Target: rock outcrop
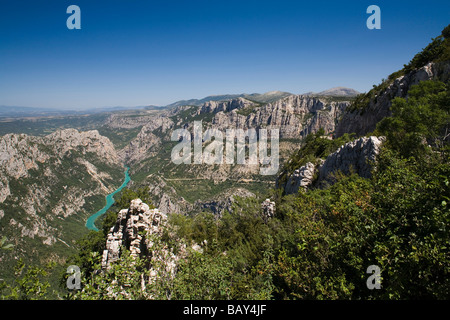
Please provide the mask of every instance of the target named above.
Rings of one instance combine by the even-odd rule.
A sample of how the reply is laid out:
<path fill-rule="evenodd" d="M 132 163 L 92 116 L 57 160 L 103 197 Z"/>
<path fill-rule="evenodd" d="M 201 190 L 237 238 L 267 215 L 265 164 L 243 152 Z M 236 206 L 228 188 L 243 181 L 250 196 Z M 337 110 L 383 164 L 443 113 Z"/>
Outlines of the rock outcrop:
<path fill-rule="evenodd" d="M 236 188 L 231 190 L 227 190 L 223 192 L 218 196 L 210 200 L 200 200 L 196 202 L 193 207 L 193 210 L 199 212 L 207 210 L 215 214 L 216 216 L 221 217 L 223 213 L 227 211 L 232 213 L 232 206 L 235 201 L 236 197 L 246 198 L 255 196 L 255 194 L 243 188 Z"/>
<path fill-rule="evenodd" d="M 150 157 L 155 156 L 160 149 L 165 141 L 170 141 L 171 133 L 175 123 L 168 117 L 164 116 L 154 116 L 152 117 L 145 117 L 146 123 L 142 127 L 136 138 L 131 141 L 126 147 L 119 151 L 119 154 L 123 161 L 130 164 L 136 164 Z M 127 122 L 125 129 L 131 124 Z M 138 121 L 136 125 L 140 124 L 142 122 Z M 115 121 L 121 123 L 118 119 Z"/>
<path fill-rule="evenodd" d="M 131 201 L 129 209 L 124 209 L 119 212 L 115 225 L 111 229 L 107 237 L 106 248 L 103 252 L 101 265 L 103 272 L 108 272 L 112 265 L 122 257 L 124 249 L 128 250 L 130 255 L 131 261 L 128 262 L 133 266 L 138 258 L 144 263 L 144 267 L 149 271 L 147 275 L 141 275 L 141 290 L 146 299 L 154 299 L 151 290 L 147 292 L 146 287 L 153 285 L 159 280 L 168 281 L 173 281 L 176 275 L 178 261 L 185 258 L 189 254 L 189 250 L 184 242 L 178 244 L 177 252 L 173 252 L 173 248 L 169 249 L 167 245 L 162 239 L 163 234 L 167 231 L 167 216 L 157 209 L 150 209 L 148 205 L 144 203 L 139 199 L 135 199 Z M 207 243 L 205 239 L 200 246 L 194 242 L 191 246 L 191 250 L 203 253 L 202 245 L 206 246 Z M 107 294 L 111 297 L 116 297 L 117 293 L 107 288 Z M 127 293 L 124 287 L 120 287 L 120 294 L 127 297 Z M 116 287 L 117 283 L 111 285 Z"/>
<path fill-rule="evenodd" d="M 315 165 L 309 161 L 307 164 L 295 170 L 293 174 L 289 178 L 284 188 L 286 194 L 295 194 L 302 188 L 306 189 L 312 184 L 315 171 Z"/>
<path fill-rule="evenodd" d="M 248 107 L 254 106 L 255 103 L 241 97 L 225 101 L 209 101 L 204 103 L 200 108 L 197 114 L 210 113 L 225 112 L 229 112 L 236 109 L 242 109 Z"/>
<path fill-rule="evenodd" d="M 274 217 L 275 213 L 276 206 L 275 202 L 270 200 L 271 199 L 266 199 L 261 203 L 261 207 L 264 221 L 266 222 L 270 219 Z"/>
<path fill-rule="evenodd" d="M 333 173 L 340 172 L 347 175 L 353 172 L 365 178 L 370 178 L 372 169 L 380 150 L 381 145 L 384 141 L 384 137 L 369 136 L 371 137 L 362 137 L 356 140 L 349 142 L 342 146 L 336 151 L 328 156 L 321 166 L 319 168 L 318 184 L 331 183 L 334 181 L 333 177 Z"/>
<path fill-rule="evenodd" d="M 139 198 L 131 201 L 129 209 L 124 209 L 119 212 L 116 223 L 111 229 L 107 237 L 106 248 L 103 253 L 102 262 L 102 268 L 106 268 L 120 257 L 122 247 L 129 249 L 131 257 L 137 257 L 151 259 L 153 251 L 153 245 L 152 236 L 161 237 L 167 220 L 167 215 L 161 212 L 157 209 L 150 209 L 148 205 L 144 203 Z"/>
<path fill-rule="evenodd" d="M 317 159 L 317 166 L 311 162 L 295 170 L 293 174 L 289 177 L 287 182 L 283 187 L 286 194 L 296 194 L 301 188 L 305 190 L 312 187 L 321 187 L 327 184 L 333 184 L 335 181 L 334 175 L 338 172 L 344 174 L 356 173 L 362 177 L 367 178 L 371 178 L 371 171 L 376 160 L 377 155 L 379 154 L 381 145 L 384 141 L 384 137 L 379 137 L 371 136 L 369 137 L 363 137 L 347 143 L 331 154 L 325 160 Z M 317 179 L 313 180 L 316 174 Z"/>

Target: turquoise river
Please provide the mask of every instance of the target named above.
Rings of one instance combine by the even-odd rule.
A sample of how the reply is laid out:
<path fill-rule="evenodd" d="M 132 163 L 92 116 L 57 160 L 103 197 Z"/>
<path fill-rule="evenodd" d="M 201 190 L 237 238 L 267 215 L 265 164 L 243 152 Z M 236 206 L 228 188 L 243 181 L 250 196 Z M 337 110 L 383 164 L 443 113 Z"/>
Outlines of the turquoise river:
<path fill-rule="evenodd" d="M 102 215 L 113 205 L 115 201 L 114 199 L 114 195 L 122 190 L 129 182 L 131 180 L 129 174 L 129 167 L 126 167 L 126 169 L 124 173 L 125 175 L 124 181 L 122 185 L 112 193 L 107 195 L 106 198 L 106 205 L 100 210 L 94 214 L 89 217 L 86 222 L 86 227 L 90 230 L 98 231 L 98 229 L 95 225 L 95 220 Z"/>

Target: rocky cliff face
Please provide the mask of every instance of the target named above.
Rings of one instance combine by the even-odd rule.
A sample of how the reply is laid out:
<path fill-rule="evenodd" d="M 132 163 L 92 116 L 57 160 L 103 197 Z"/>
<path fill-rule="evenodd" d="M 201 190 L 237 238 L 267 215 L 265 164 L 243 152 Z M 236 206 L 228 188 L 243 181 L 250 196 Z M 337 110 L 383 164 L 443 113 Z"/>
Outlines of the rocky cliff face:
<path fill-rule="evenodd" d="M 153 116 L 147 119 L 147 121 L 138 134 L 136 138 L 131 141 L 125 148 L 119 151 L 119 154 L 123 161 L 132 164 L 137 164 L 148 158 L 156 155 L 161 148 L 163 143 L 166 141 L 170 141 L 170 137 L 174 127 L 174 122 L 167 115 L 159 115 L 157 116 Z"/>
<path fill-rule="evenodd" d="M 384 137 L 369 136 L 371 137 L 361 137 L 342 146 L 336 151 L 328 156 L 319 168 L 318 184 L 333 183 L 334 179 L 332 174 L 339 172 L 347 175 L 353 172 L 364 178 L 370 178 L 373 166 L 376 162 L 376 158 L 380 151 L 380 147 L 385 139 Z"/>
<path fill-rule="evenodd" d="M 365 178 L 370 178 L 373 166 L 376 162 L 376 158 L 380 151 L 380 149 L 385 137 L 379 137 L 371 136 L 369 137 L 363 137 L 347 143 L 331 154 L 324 160 L 318 158 L 317 165 L 310 162 L 303 166 L 295 170 L 283 187 L 286 194 L 295 194 L 301 189 L 306 190 L 312 187 L 321 187 L 335 182 L 334 176 L 337 172 L 347 175 L 353 172 Z M 318 178 L 314 179 L 315 175 Z"/>
<path fill-rule="evenodd" d="M 349 104 L 349 102 L 339 102 L 329 101 L 315 97 L 300 95 L 293 95 L 262 106 L 251 104 L 232 109 L 229 113 L 219 109 L 212 122 L 213 127 L 223 130 L 230 128 L 240 128 L 244 129 L 253 128 L 257 129 L 262 128 L 275 128 L 280 130 L 280 138 L 300 138 L 308 134 L 317 132 L 320 128 L 324 128 L 326 134 L 333 132 L 338 118 Z"/>
<path fill-rule="evenodd" d="M 39 169 L 40 165 L 44 166 L 47 161 L 54 157 L 57 162 L 71 151 L 80 152 L 82 156 L 92 152 L 96 157 L 104 159 L 106 163 L 116 165 L 120 162 L 113 145 L 107 138 L 100 135 L 96 130 L 85 132 L 79 132 L 74 129 L 61 130 L 44 137 L 35 137 L 22 134 L 9 134 L 0 138 L 0 167 L 3 174 L 3 178 L 8 177 L 16 179 L 23 177 L 28 177 L 30 169 Z"/>
<path fill-rule="evenodd" d="M 197 114 L 211 113 L 224 112 L 229 112 L 236 109 L 241 109 L 255 105 L 255 103 L 243 98 L 237 98 L 232 100 L 224 101 L 209 101 L 204 103 L 200 108 Z"/>
<path fill-rule="evenodd" d="M 390 108 L 392 99 L 396 97 L 406 97 L 409 89 L 412 85 L 418 84 L 421 81 L 433 79 L 446 82 L 450 76 L 450 61 L 440 63 L 430 63 L 419 69 L 413 71 L 394 80 L 381 94 L 370 100 L 369 105 L 362 110 L 356 110 L 343 113 L 342 118 L 336 128 L 336 137 L 342 136 L 345 133 L 355 133 L 358 135 L 364 135 L 374 130 L 377 123 L 385 117 L 390 115 Z"/>
<path fill-rule="evenodd" d="M 269 199 L 265 199 L 261 204 L 262 216 L 265 222 L 268 222 L 269 219 L 273 218 L 276 212 L 276 205 L 274 201 L 272 201 L 268 198 Z"/>
<path fill-rule="evenodd" d="M 317 132 L 320 128 L 324 128 L 326 134 L 334 132 L 337 121 L 350 102 L 342 102 L 328 101 L 320 98 L 300 95 L 291 95 L 269 104 L 256 103 L 243 98 L 239 98 L 226 101 L 209 101 L 198 107 L 179 107 L 164 111 L 157 115 L 145 117 L 144 124 L 138 116 L 133 126 L 143 125 L 139 135 L 127 146 L 119 153 L 125 161 L 132 163 L 141 162 L 144 158 L 155 155 L 165 141 L 169 143 L 173 130 L 180 128 L 192 130 L 194 120 L 203 120 L 205 126 L 225 131 L 227 129 L 271 128 L 280 129 L 280 138 L 299 139 L 307 134 Z M 109 120 L 107 126 L 129 128 L 132 124 L 133 119 L 120 120 L 118 115 Z"/>
<path fill-rule="evenodd" d="M 84 231 L 84 224 L 87 214 L 92 214 L 104 204 L 104 196 L 119 186 L 123 176 L 122 164 L 112 143 L 96 131 L 80 132 L 74 129 L 59 130 L 42 138 L 23 134 L 8 134 L 0 138 L 0 229 L 2 234 L 7 236 L 15 247 L 14 253 L 19 256 L 24 253 L 38 255 L 42 248 L 49 245 L 65 248 L 72 246 L 72 241 L 80 235 L 80 230 Z M 67 229 L 67 225 L 78 226 L 74 229 Z"/>

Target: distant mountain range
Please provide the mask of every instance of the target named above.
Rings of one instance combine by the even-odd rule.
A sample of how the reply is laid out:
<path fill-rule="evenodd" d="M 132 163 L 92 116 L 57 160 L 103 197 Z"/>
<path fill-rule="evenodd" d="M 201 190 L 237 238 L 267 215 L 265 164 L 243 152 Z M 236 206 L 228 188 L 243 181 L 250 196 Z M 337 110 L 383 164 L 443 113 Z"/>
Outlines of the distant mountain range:
<path fill-rule="evenodd" d="M 213 95 L 200 99 L 179 100 L 171 104 L 164 106 L 167 108 L 172 108 L 182 106 L 200 106 L 209 101 L 224 101 L 239 98 L 245 98 L 245 99 L 262 103 L 271 103 L 288 96 L 295 95 L 292 93 L 280 91 L 271 91 L 262 94 L 258 93 L 246 94 L 247 93 L 239 94 L 235 94 Z M 351 88 L 341 87 L 335 87 L 330 89 L 325 90 L 318 93 L 310 92 L 304 93 L 304 95 L 325 96 L 353 97 L 361 93 Z"/>
<path fill-rule="evenodd" d="M 94 108 L 82 110 L 69 110 L 46 108 L 25 107 L 15 106 L 0 106 L 0 118 L 36 117 L 51 116 L 59 116 L 75 114 L 88 114 L 138 109 L 144 109 L 151 110 L 167 108 L 169 109 L 181 106 L 200 106 L 209 101 L 224 101 L 239 98 L 243 98 L 261 103 L 271 103 L 288 96 L 294 95 L 292 93 L 280 91 L 271 91 L 262 94 L 258 93 L 246 94 L 233 94 L 213 95 L 198 99 L 181 100 L 164 106 L 156 106 L 152 105 L 148 106 L 122 107 L 123 106 Z M 336 87 L 318 93 L 310 92 L 305 93 L 304 95 L 350 97 L 355 96 L 360 93 L 352 88 Z"/>
<path fill-rule="evenodd" d="M 348 97 L 352 97 L 357 95 L 361 93 L 353 89 L 344 87 L 335 87 L 330 89 L 329 89 L 316 93 L 312 92 L 308 92 L 303 95 L 327 96 L 331 96 Z"/>
<path fill-rule="evenodd" d="M 88 109 L 80 110 L 73 110 L 57 109 L 47 108 L 33 107 L 11 106 L 0 106 L 0 118 L 9 118 L 32 117 L 40 117 L 63 116 L 73 115 L 92 114 L 106 112 L 124 111 L 129 110 L 144 109 L 154 109 L 163 108 L 165 107 L 149 106 L 142 106 L 124 107 L 120 106 L 112 107 L 104 107 Z"/>
<path fill-rule="evenodd" d="M 46 115 L 48 116 L 55 115 L 64 115 L 69 114 L 75 111 L 69 111 L 46 108 L 23 107 L 17 106 L 0 106 L 0 117 L 30 117 Z"/>
<path fill-rule="evenodd" d="M 250 100 L 264 103 L 268 103 L 273 102 L 282 98 L 292 95 L 292 93 L 286 92 L 276 91 L 272 91 L 262 94 L 257 93 L 247 94 L 234 94 L 214 95 L 208 96 L 204 98 L 200 99 L 181 100 L 173 103 L 166 106 L 167 108 L 171 108 L 188 105 L 195 106 L 200 106 L 206 102 L 211 101 L 222 101 L 234 99 L 239 98 L 244 98 Z"/>

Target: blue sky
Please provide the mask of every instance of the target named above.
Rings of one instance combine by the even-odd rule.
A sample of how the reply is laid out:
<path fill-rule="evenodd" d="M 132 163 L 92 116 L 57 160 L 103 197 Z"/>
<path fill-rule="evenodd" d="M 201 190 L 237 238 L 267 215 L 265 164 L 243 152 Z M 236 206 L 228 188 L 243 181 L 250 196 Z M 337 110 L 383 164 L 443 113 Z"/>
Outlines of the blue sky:
<path fill-rule="evenodd" d="M 345 86 L 364 92 L 404 65 L 450 22 L 450 1 L 283 1 L 214 0 L 166 1 L 120 0 L 98 1 L 91 0 L 15 1 L 0 0 L 0 105 L 7 105 L 72 109 L 114 106 L 166 105 L 181 99 L 200 98 L 213 94 L 266 92 L 276 90 L 298 93 L 322 90 L 337 86 Z M 366 28 L 367 6 L 375 4 L 381 8 L 381 30 L 370 30 Z M 81 8 L 81 30 L 70 30 L 66 28 L 67 7 L 74 4 Z"/>

